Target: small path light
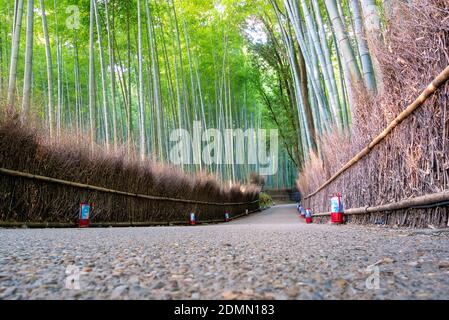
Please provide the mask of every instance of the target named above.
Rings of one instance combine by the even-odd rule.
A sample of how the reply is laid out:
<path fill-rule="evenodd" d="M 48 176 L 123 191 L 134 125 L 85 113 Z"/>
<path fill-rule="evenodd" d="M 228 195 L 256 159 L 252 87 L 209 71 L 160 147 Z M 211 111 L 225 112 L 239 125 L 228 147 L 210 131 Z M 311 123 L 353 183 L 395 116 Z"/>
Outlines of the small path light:
<path fill-rule="evenodd" d="M 89 218 L 91 207 L 90 203 L 82 202 L 80 203 L 79 216 L 79 226 L 80 228 L 84 228 L 89 226 Z"/>
<path fill-rule="evenodd" d="M 306 210 L 301 206 L 299 206 L 298 211 L 299 211 L 299 215 L 301 218 L 305 218 L 305 216 Z"/>
<path fill-rule="evenodd" d="M 230 214 L 227 212 L 226 211 L 224 221 L 227 222 L 231 221 L 230 220 Z"/>
<path fill-rule="evenodd" d="M 343 208 L 342 197 L 340 193 L 336 193 L 332 195 L 331 202 L 331 223 L 334 224 L 342 224 L 343 222 L 343 218 L 344 212 Z"/>
<path fill-rule="evenodd" d="M 191 225 L 195 225 L 196 221 L 196 218 L 195 213 L 190 213 L 189 224 Z"/>
<path fill-rule="evenodd" d="M 305 219 L 307 224 L 311 224 L 312 222 L 312 210 L 309 208 L 308 207 L 305 211 Z"/>

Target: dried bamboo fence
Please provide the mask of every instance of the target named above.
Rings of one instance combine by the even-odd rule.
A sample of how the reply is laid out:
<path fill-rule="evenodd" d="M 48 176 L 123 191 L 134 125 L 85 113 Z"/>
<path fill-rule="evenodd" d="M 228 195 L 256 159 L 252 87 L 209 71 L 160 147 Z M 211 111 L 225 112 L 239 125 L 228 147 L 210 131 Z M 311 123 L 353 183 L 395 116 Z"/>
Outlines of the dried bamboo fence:
<path fill-rule="evenodd" d="M 91 152 L 89 145 L 82 141 L 78 143 L 73 139 L 67 139 L 57 143 L 47 141 L 44 134 L 38 130 L 24 126 L 14 118 L 0 119 L 0 226 L 11 227 L 26 225 L 32 227 L 53 227 L 74 226 L 78 220 L 79 202 L 89 202 L 93 207 L 90 218 L 92 226 L 134 226 L 179 224 L 188 223 L 189 213 L 194 212 L 200 223 L 212 223 L 223 221 L 225 212 L 229 213 L 234 218 L 247 212 L 253 212 L 259 209 L 259 187 L 251 185 L 239 185 L 223 186 L 212 175 L 190 175 L 176 168 L 148 161 L 144 162 L 127 159 L 126 156 L 110 154 L 99 148 Z"/>
<path fill-rule="evenodd" d="M 408 117 L 417 109 L 422 106 L 425 101 L 439 88 L 449 79 L 449 66 L 447 66 L 426 88 L 414 102 L 412 103 L 403 111 L 375 138 L 363 149 L 351 159 L 329 179 L 313 192 L 307 195 L 304 199 L 307 199 L 315 195 L 322 190 L 336 179 L 342 174 L 358 162 L 364 157 L 370 153 L 372 149 L 389 135 L 392 131 L 395 128 L 404 120 Z"/>
<path fill-rule="evenodd" d="M 380 205 L 367 205 L 363 207 L 345 209 L 346 219 L 350 221 L 365 223 L 387 224 L 406 225 L 416 227 L 421 227 L 436 224 L 439 226 L 449 226 L 449 215 L 447 209 L 449 205 L 449 189 L 444 191 Z M 333 175 L 315 190 L 304 198 L 304 206 L 314 208 L 317 201 L 313 198 L 323 191 L 326 192 L 338 178 L 370 154 L 373 148 L 383 141 L 386 137 L 392 133 L 395 128 L 411 115 L 419 108 L 441 87 L 449 80 L 449 65 L 424 89 L 424 91 L 404 110 L 379 134 L 364 148 L 346 163 Z M 315 220 L 318 222 L 327 222 L 330 212 L 315 213 Z M 436 208 L 432 214 L 422 214 L 425 210 L 431 208 Z M 323 195 L 321 195 L 320 201 L 322 205 Z"/>
<path fill-rule="evenodd" d="M 422 201 L 422 197 L 432 197 L 449 190 L 449 84 L 447 80 L 449 60 L 449 3 L 443 0 L 396 1 L 386 22 L 381 41 L 373 39 L 372 53 L 378 61 L 383 82 L 379 94 L 374 96 L 359 88 L 354 88 L 351 112 L 352 125 L 349 132 L 329 132 L 321 137 L 320 158 L 312 154 L 310 162 L 305 163 L 296 183 L 304 195 L 310 195 L 304 202 L 317 213 L 329 211 L 331 195 L 336 192 L 342 193 L 344 206 L 347 212 L 356 212 L 358 208 L 371 208 L 366 210 L 358 210 L 361 214 L 346 214 L 348 221 L 355 223 L 373 223 L 412 227 L 448 227 L 449 207 L 446 201 L 419 205 L 403 206 L 411 199 Z M 316 217 L 317 222 L 328 222 L 329 218 L 325 215 Z"/>
<path fill-rule="evenodd" d="M 220 218 L 212 219 L 208 214 L 207 219 L 199 220 L 196 223 L 203 224 L 224 222 L 224 212 L 235 213 L 231 216 L 231 220 L 259 210 L 259 199 L 247 202 L 213 202 L 174 198 L 133 193 L 116 190 L 80 183 L 17 171 L 4 168 L 0 168 L 0 175 L 31 180 L 35 184 L 44 183 L 53 184 L 83 190 L 133 198 L 137 198 L 159 202 L 167 204 L 171 203 L 186 204 L 190 205 L 189 209 L 193 204 L 197 210 L 192 210 L 199 216 L 206 216 L 200 214 L 205 208 L 218 207 L 223 208 L 218 211 L 222 213 Z M 95 227 L 118 226 L 116 227 L 133 226 L 170 225 L 187 224 L 190 211 L 186 211 L 184 215 L 186 220 L 179 220 L 153 221 L 149 220 L 145 221 L 134 221 L 133 217 L 128 221 L 111 221 L 92 219 L 91 226 Z M 23 226 L 32 227 L 69 227 L 77 225 L 75 221 L 78 213 L 76 210 L 72 210 L 72 222 L 58 222 L 0 221 L 0 227 L 19 227 Z M 168 212 L 171 209 L 167 208 Z"/>

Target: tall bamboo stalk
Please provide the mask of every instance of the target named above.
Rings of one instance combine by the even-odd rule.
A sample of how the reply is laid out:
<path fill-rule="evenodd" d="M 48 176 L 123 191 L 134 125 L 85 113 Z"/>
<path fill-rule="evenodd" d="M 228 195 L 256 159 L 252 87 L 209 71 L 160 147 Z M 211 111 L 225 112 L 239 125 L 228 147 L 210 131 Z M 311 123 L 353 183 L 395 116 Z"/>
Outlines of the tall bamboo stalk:
<path fill-rule="evenodd" d="M 54 103 L 53 98 L 54 100 L 53 87 L 53 77 L 51 51 L 49 36 L 46 15 L 44 4 L 44 0 L 40 0 L 40 5 L 42 13 L 42 24 L 44 36 L 45 44 L 45 49 L 47 69 L 47 82 L 48 104 L 48 121 L 49 131 L 50 137 L 53 137 L 53 123 Z"/>
<path fill-rule="evenodd" d="M 375 47 L 379 45 L 382 41 L 381 22 L 380 16 L 378 10 L 375 0 L 360 0 L 363 14 L 363 19 L 365 28 L 369 39 L 368 44 L 370 48 L 371 53 L 375 52 Z M 383 79 L 380 64 L 375 55 L 372 55 L 377 84 L 381 93 L 383 90 Z"/>
<path fill-rule="evenodd" d="M 96 100 L 95 89 L 95 73 L 94 67 L 95 69 L 94 58 L 94 26 L 95 12 L 94 5 L 95 7 L 94 0 L 90 0 L 90 13 L 89 36 L 89 85 L 88 83 L 89 89 L 89 117 L 90 133 L 91 147 L 93 150 L 93 145 L 95 141 L 95 132 L 94 113 Z"/>
<path fill-rule="evenodd" d="M 139 139 L 140 145 L 140 157 L 143 161 L 146 155 L 145 134 L 145 103 L 144 92 L 143 67 L 142 43 L 141 20 L 141 11 L 140 0 L 137 0 L 137 16 L 138 22 L 137 26 L 138 30 L 138 38 L 137 36 L 138 44 L 138 74 L 139 96 L 139 123 L 140 141 Z"/>
<path fill-rule="evenodd" d="M 25 63 L 24 80 L 23 87 L 22 110 L 22 118 L 24 121 L 27 117 L 30 108 L 31 90 L 32 75 L 33 57 L 33 41 L 34 35 L 33 31 L 34 21 L 34 0 L 28 0 L 27 13 L 26 43 L 25 58 Z"/>
<path fill-rule="evenodd" d="M 354 83 L 363 83 L 361 76 L 360 71 L 357 65 L 357 61 L 343 22 L 342 17 L 340 16 L 336 1 L 337 0 L 324 0 L 334 32 L 340 47 L 342 56 L 350 77 L 350 80 Z"/>
<path fill-rule="evenodd" d="M 8 107 L 12 108 L 14 106 L 16 86 L 17 74 L 17 66 L 19 50 L 20 42 L 20 35 L 22 18 L 23 8 L 23 0 L 16 0 L 15 5 L 15 22 L 13 32 L 13 37 L 11 49 L 11 58 L 9 74 L 9 78 L 7 98 Z"/>
<path fill-rule="evenodd" d="M 375 93 L 377 89 L 373 66 L 371 59 L 365 34 L 364 35 L 363 23 L 362 18 L 360 14 L 360 7 L 359 0 L 350 0 L 350 4 L 351 10 L 353 17 L 355 34 L 357 41 L 358 49 L 361 61 L 363 75 L 367 89 L 373 93 Z"/>
<path fill-rule="evenodd" d="M 109 150 L 110 143 L 109 140 L 109 123 L 108 106 L 109 104 L 108 99 L 107 80 L 105 63 L 103 47 L 102 43 L 101 28 L 100 20 L 96 0 L 94 0 L 94 7 L 95 17 L 97 29 L 97 35 L 99 50 L 100 55 L 99 55 L 101 75 L 102 94 L 103 104 L 103 116 L 104 120 L 103 124 L 105 144 L 107 150 Z"/>
<path fill-rule="evenodd" d="M 306 2 L 305 0 L 301 0 L 301 7 L 303 11 L 307 26 L 307 29 L 312 41 L 313 47 L 317 55 L 320 65 L 320 69 L 323 76 L 325 85 L 329 95 L 329 100 L 333 118 L 336 124 L 341 126 L 339 115 L 339 104 L 338 93 L 334 91 L 334 87 L 331 82 L 332 82 L 329 72 L 328 59 L 325 59 L 323 51 L 315 25 L 313 21 Z"/>
<path fill-rule="evenodd" d="M 114 48 L 112 44 L 111 27 L 109 12 L 109 0 L 104 2 L 105 6 L 107 37 L 108 48 L 109 62 L 110 85 L 111 87 L 111 100 L 112 106 L 111 104 L 112 114 L 112 122 L 113 130 L 112 134 L 114 151 L 117 151 L 117 142 L 118 138 L 117 129 L 117 118 L 116 111 L 117 107 L 116 102 L 116 88 L 115 67 L 116 69 L 115 63 Z M 112 32 L 115 30 L 114 25 L 114 9 L 113 7 L 112 20 Z"/>

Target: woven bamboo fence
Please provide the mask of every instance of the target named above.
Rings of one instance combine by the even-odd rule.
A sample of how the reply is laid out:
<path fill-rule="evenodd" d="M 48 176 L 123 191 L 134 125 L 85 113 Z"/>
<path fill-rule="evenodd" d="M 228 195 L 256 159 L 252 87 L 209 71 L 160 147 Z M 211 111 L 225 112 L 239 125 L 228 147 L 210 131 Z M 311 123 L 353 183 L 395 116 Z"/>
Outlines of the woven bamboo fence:
<path fill-rule="evenodd" d="M 54 144 L 46 142 L 44 135 L 37 130 L 21 126 L 17 120 L 0 118 L 0 226 L 19 226 L 25 224 L 31 226 L 72 226 L 77 222 L 80 201 L 93 204 L 90 218 L 92 225 L 109 225 L 126 226 L 187 223 L 190 213 L 194 212 L 199 222 L 208 223 L 224 221 L 224 214 L 228 213 L 233 217 L 259 209 L 259 187 L 238 185 L 224 186 L 211 176 L 193 176 L 175 168 L 154 163 L 129 160 L 122 156 L 114 156 L 99 149 L 92 153 L 88 144 L 69 141 Z"/>
<path fill-rule="evenodd" d="M 304 206 L 311 207 L 316 214 L 315 222 L 329 222 L 330 196 L 337 192 L 342 192 L 347 221 L 357 223 L 370 223 L 414 227 L 447 227 L 449 215 L 447 193 L 449 189 L 449 72 L 449 6 L 446 1 L 432 0 L 414 0 L 397 4 L 396 10 L 400 11 L 401 21 L 391 21 L 384 35 L 385 45 L 378 45 L 377 57 L 381 66 L 385 89 L 379 96 L 371 97 L 363 90 L 356 92 L 357 103 L 352 111 L 353 123 L 350 138 L 329 136 L 322 150 L 322 157 L 311 165 L 306 165 L 303 173 L 298 180 L 298 185 L 302 193 L 307 195 L 303 202 Z"/>

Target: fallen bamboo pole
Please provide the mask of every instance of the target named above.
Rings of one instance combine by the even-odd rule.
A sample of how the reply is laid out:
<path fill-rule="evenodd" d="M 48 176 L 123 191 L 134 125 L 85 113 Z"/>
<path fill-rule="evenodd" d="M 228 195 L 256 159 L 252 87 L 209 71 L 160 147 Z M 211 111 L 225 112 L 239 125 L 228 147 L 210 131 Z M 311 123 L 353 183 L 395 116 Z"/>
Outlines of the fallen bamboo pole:
<path fill-rule="evenodd" d="M 109 189 L 101 187 L 58 179 L 12 170 L 4 168 L 0 168 L 0 173 L 7 175 L 20 177 L 29 179 L 70 186 L 73 187 L 90 190 L 108 193 L 133 197 L 161 201 L 176 202 L 196 204 L 210 205 L 223 206 L 233 206 L 240 205 L 251 204 L 259 202 L 259 199 L 249 202 L 222 203 L 201 201 L 175 198 L 155 196 L 146 195 L 142 194 L 132 193 L 122 191 Z"/>
<path fill-rule="evenodd" d="M 363 149 L 344 165 L 329 179 L 316 190 L 305 197 L 304 199 L 307 199 L 313 196 L 326 187 L 348 169 L 359 161 L 365 156 L 379 143 L 397 126 L 417 109 L 440 87 L 449 79 L 449 66 L 447 66 L 426 88 L 413 103 L 412 103 L 397 116 L 386 128 Z"/>
<path fill-rule="evenodd" d="M 398 210 L 408 209 L 416 207 L 427 206 L 438 204 L 442 204 L 449 205 L 449 190 L 444 190 L 444 191 L 437 193 L 421 196 L 416 197 L 400 201 L 382 205 L 372 207 L 368 206 L 344 210 L 344 214 L 349 215 L 366 214 L 378 212 L 386 212 Z M 331 212 L 329 212 L 314 214 L 315 217 L 324 216 L 330 216 Z"/>

